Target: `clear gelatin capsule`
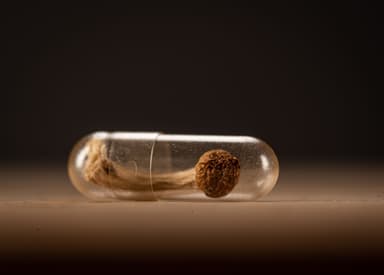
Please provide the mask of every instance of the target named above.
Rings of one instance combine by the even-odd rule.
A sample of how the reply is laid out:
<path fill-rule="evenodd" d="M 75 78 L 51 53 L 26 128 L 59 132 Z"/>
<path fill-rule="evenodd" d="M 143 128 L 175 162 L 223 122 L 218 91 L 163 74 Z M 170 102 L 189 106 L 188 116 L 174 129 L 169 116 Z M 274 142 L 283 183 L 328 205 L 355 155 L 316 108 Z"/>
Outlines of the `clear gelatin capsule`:
<path fill-rule="evenodd" d="M 109 200 L 113 199 L 132 200 L 196 200 L 253 201 L 269 193 L 277 182 L 279 171 L 278 160 L 272 149 L 264 142 L 256 138 L 245 136 L 184 135 L 177 135 L 157 133 L 113 132 L 96 132 L 85 137 L 76 144 L 71 152 L 68 165 L 69 174 L 74 187 L 88 198 L 96 200 Z"/>

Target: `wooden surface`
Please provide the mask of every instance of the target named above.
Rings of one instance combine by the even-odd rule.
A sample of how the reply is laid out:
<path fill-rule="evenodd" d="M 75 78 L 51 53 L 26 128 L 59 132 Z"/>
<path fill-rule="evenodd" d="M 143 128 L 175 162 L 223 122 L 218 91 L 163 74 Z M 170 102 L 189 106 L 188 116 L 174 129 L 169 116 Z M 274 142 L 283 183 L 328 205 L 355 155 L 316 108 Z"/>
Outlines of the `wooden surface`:
<path fill-rule="evenodd" d="M 195 257 L 206 258 L 266 259 L 298 257 L 370 257 L 381 258 L 384 252 L 384 165 L 352 164 L 347 165 L 335 164 L 298 164 L 282 167 L 279 183 L 270 195 L 257 202 L 232 203 L 196 202 L 119 202 L 97 203 L 88 201 L 71 186 L 64 167 L 41 166 L 37 167 L 2 167 L 0 174 L 0 254 L 3 259 L 30 259 L 41 256 L 47 257 L 98 258 L 162 259 L 169 258 L 181 260 Z"/>

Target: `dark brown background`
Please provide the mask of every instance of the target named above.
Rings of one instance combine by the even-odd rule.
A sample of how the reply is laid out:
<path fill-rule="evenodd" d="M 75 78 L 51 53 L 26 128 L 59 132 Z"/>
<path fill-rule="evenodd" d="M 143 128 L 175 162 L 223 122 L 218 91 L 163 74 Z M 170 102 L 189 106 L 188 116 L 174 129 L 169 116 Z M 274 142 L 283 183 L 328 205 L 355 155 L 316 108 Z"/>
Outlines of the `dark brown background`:
<path fill-rule="evenodd" d="M 380 74 L 379 59 L 382 55 L 379 40 L 383 31 L 378 8 L 358 1 L 344 5 L 305 4 L 263 1 L 255 6 L 220 0 L 220 3 L 188 4 L 164 7 L 158 4 L 128 5 L 42 5 L 22 4 L 4 8 L 2 43 L 6 50 L 1 52 L 4 71 L 1 84 L 3 97 L 1 111 L 5 120 L 2 126 L 1 144 L 6 144 L 0 155 L 1 161 L 65 161 L 72 144 L 83 135 L 96 130 L 160 131 L 168 133 L 237 134 L 255 135 L 269 142 L 281 157 L 319 159 L 342 158 L 346 159 L 377 158 L 382 159 L 384 152 L 379 78 Z"/>
<path fill-rule="evenodd" d="M 140 4 L 44 5 L 37 2 L 2 6 L 1 61 L 2 126 L 0 141 L 3 146 L 0 155 L 0 252 L 2 267 L 11 270 L 34 270 L 60 273 L 125 271 L 184 272 L 204 273 L 250 271 L 287 271 L 321 272 L 365 270 L 380 266 L 383 259 L 383 166 L 384 154 L 381 99 L 381 48 L 382 25 L 378 7 L 357 1 L 332 5 L 265 1 L 254 6 L 226 1 L 217 3 L 161 5 L 148 3 Z M 66 160 L 72 146 L 81 136 L 97 130 L 142 131 L 160 131 L 169 133 L 252 135 L 266 140 L 275 150 L 281 161 L 281 175 L 278 185 L 271 195 L 259 202 L 234 204 L 206 203 L 134 202 L 99 204 L 87 201 L 72 188 L 66 175 Z"/>

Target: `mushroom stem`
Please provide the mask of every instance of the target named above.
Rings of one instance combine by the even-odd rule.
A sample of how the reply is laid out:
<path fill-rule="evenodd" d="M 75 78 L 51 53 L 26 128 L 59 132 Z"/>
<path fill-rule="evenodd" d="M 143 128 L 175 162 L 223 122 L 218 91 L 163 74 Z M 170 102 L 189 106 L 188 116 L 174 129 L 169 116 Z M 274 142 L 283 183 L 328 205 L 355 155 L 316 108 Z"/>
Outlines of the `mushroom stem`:
<path fill-rule="evenodd" d="M 193 188 L 194 182 L 195 172 L 193 168 L 173 173 L 155 174 L 150 177 L 146 174 L 138 172 L 134 172 L 115 162 L 108 158 L 108 149 L 106 144 L 100 140 L 91 140 L 88 145 L 89 147 L 88 157 L 84 167 L 84 175 L 86 180 L 98 185 L 102 185 L 112 189 L 116 189 L 134 191 L 145 191 L 160 190 L 169 190 L 176 189 Z M 152 181 L 152 189 L 150 186 Z"/>

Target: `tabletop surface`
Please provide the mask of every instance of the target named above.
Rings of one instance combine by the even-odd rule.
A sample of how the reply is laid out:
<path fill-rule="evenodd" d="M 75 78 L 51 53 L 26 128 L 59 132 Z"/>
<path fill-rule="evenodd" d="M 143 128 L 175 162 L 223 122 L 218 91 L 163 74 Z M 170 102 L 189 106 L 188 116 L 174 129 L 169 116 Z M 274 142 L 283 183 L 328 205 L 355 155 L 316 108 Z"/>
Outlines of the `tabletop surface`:
<path fill-rule="evenodd" d="M 123 201 L 98 203 L 90 201 L 80 195 L 70 184 L 65 167 L 45 166 L 25 167 L 3 167 L 0 172 L 0 256 L 11 258 L 44 255 L 51 257 L 79 257 L 83 256 L 110 257 L 122 255 L 133 258 L 151 257 L 155 258 L 168 257 L 177 258 L 214 255 L 218 257 L 232 255 L 239 257 L 287 257 L 297 255 L 368 255 L 381 256 L 384 248 L 384 165 L 352 164 L 299 164 L 282 167 L 279 182 L 271 194 L 255 202 L 173 202 L 165 201 L 149 202 Z"/>

